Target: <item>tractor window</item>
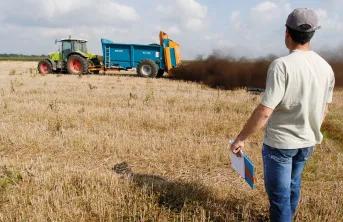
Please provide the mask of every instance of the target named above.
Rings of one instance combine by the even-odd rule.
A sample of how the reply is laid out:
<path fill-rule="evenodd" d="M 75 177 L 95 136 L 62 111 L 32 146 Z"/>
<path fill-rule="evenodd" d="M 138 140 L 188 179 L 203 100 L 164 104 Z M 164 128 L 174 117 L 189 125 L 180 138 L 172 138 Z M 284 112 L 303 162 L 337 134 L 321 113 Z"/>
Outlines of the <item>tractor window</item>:
<path fill-rule="evenodd" d="M 80 51 L 86 53 L 87 53 L 86 43 L 82 42 L 75 42 L 77 41 L 73 42 L 74 50 L 75 51 Z"/>
<path fill-rule="evenodd" d="M 82 43 L 81 44 L 81 50 L 82 52 L 87 53 L 87 46 L 85 42 L 84 42 Z"/>
<path fill-rule="evenodd" d="M 63 41 L 62 47 L 62 51 L 63 59 L 67 58 L 67 57 L 72 51 L 71 47 L 71 43 L 67 41 L 65 41 L 64 43 Z"/>
<path fill-rule="evenodd" d="M 71 50 L 71 43 L 69 42 L 63 42 L 63 51 L 67 50 Z"/>

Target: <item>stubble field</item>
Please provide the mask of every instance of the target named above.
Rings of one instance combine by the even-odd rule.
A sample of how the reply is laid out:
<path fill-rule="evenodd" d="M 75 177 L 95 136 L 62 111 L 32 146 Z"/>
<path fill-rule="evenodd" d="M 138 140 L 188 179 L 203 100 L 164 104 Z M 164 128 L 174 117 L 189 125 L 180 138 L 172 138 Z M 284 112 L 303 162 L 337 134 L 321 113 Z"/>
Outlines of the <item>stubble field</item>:
<path fill-rule="evenodd" d="M 256 189 L 252 191 L 230 166 L 228 139 L 234 139 L 262 96 L 249 94 L 245 90 L 231 91 L 213 89 L 201 84 L 164 79 L 144 79 L 132 74 L 105 76 L 42 75 L 36 74 L 36 62 L 0 62 L 0 221 L 263 221 L 268 219 L 268 201 L 264 190 L 261 152 L 263 131 L 254 136 L 247 142 L 245 151 L 256 165 Z M 318 146 L 309 161 L 303 175 L 302 197 L 295 221 L 343 221 L 343 90 L 336 90 L 329 114 L 323 128 L 325 139 L 322 145 Z M 125 162 L 131 167 L 132 174 L 120 175 L 113 166 Z"/>

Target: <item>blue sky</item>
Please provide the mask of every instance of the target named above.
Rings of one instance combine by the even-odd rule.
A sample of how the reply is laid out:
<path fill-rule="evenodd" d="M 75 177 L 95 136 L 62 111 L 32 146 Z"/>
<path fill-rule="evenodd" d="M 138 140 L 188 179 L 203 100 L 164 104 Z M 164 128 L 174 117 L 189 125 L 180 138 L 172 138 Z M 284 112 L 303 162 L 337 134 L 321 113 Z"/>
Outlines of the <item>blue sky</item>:
<path fill-rule="evenodd" d="M 85 38 L 89 40 L 89 47 L 90 51 L 101 54 L 100 38 L 107 38 L 116 42 L 149 44 L 158 41 L 158 31 L 165 30 L 173 40 L 180 43 L 183 58 L 192 59 L 199 55 L 207 55 L 219 50 L 223 53 L 235 56 L 259 57 L 271 54 L 282 55 L 287 53 L 284 43 L 285 22 L 289 13 L 294 9 L 300 7 L 313 8 L 318 14 L 322 28 L 316 34 L 312 45 L 314 50 L 333 50 L 343 44 L 343 20 L 342 16 L 343 0 L 272 0 L 268 1 L 248 0 L 241 1 L 231 0 L 144 0 L 39 0 L 18 0 L 14 1 L 0 0 L 0 53 L 44 54 L 57 50 L 53 40 L 66 37 L 70 34 L 74 37 Z"/>

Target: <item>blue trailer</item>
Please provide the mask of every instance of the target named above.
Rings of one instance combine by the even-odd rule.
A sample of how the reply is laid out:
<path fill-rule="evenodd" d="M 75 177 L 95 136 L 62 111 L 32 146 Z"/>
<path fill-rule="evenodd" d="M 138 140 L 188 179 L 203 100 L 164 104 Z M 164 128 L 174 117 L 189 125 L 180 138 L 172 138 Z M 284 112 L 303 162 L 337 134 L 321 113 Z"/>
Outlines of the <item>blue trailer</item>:
<path fill-rule="evenodd" d="M 116 43 L 112 41 L 105 39 L 101 39 L 103 54 L 103 60 L 104 70 L 114 69 L 125 70 L 136 68 L 139 76 L 146 77 L 160 77 L 166 72 L 171 75 L 171 69 L 177 66 L 181 63 L 180 48 L 179 44 L 169 39 L 167 34 L 162 31 L 160 33 L 160 44 L 143 45 L 135 44 L 126 44 Z"/>

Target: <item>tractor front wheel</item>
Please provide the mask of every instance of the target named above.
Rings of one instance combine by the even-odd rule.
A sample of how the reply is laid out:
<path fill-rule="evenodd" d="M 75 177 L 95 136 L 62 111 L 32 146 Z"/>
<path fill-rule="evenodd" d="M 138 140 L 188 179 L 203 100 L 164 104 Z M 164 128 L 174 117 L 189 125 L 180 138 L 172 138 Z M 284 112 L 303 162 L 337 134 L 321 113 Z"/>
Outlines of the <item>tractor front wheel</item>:
<path fill-rule="evenodd" d="M 137 73 L 142 77 L 150 78 L 154 78 L 157 77 L 158 72 L 158 68 L 156 63 L 152 60 L 148 59 L 146 60 L 142 60 L 138 65 L 137 69 Z"/>
<path fill-rule="evenodd" d="M 69 74 L 88 74 L 88 64 L 87 60 L 83 57 L 79 55 L 71 55 L 68 60 L 67 63 L 67 69 Z"/>
<path fill-rule="evenodd" d="M 52 73 L 52 65 L 50 61 L 46 59 L 45 60 L 41 60 L 38 64 L 38 72 L 41 74 L 47 74 Z"/>

